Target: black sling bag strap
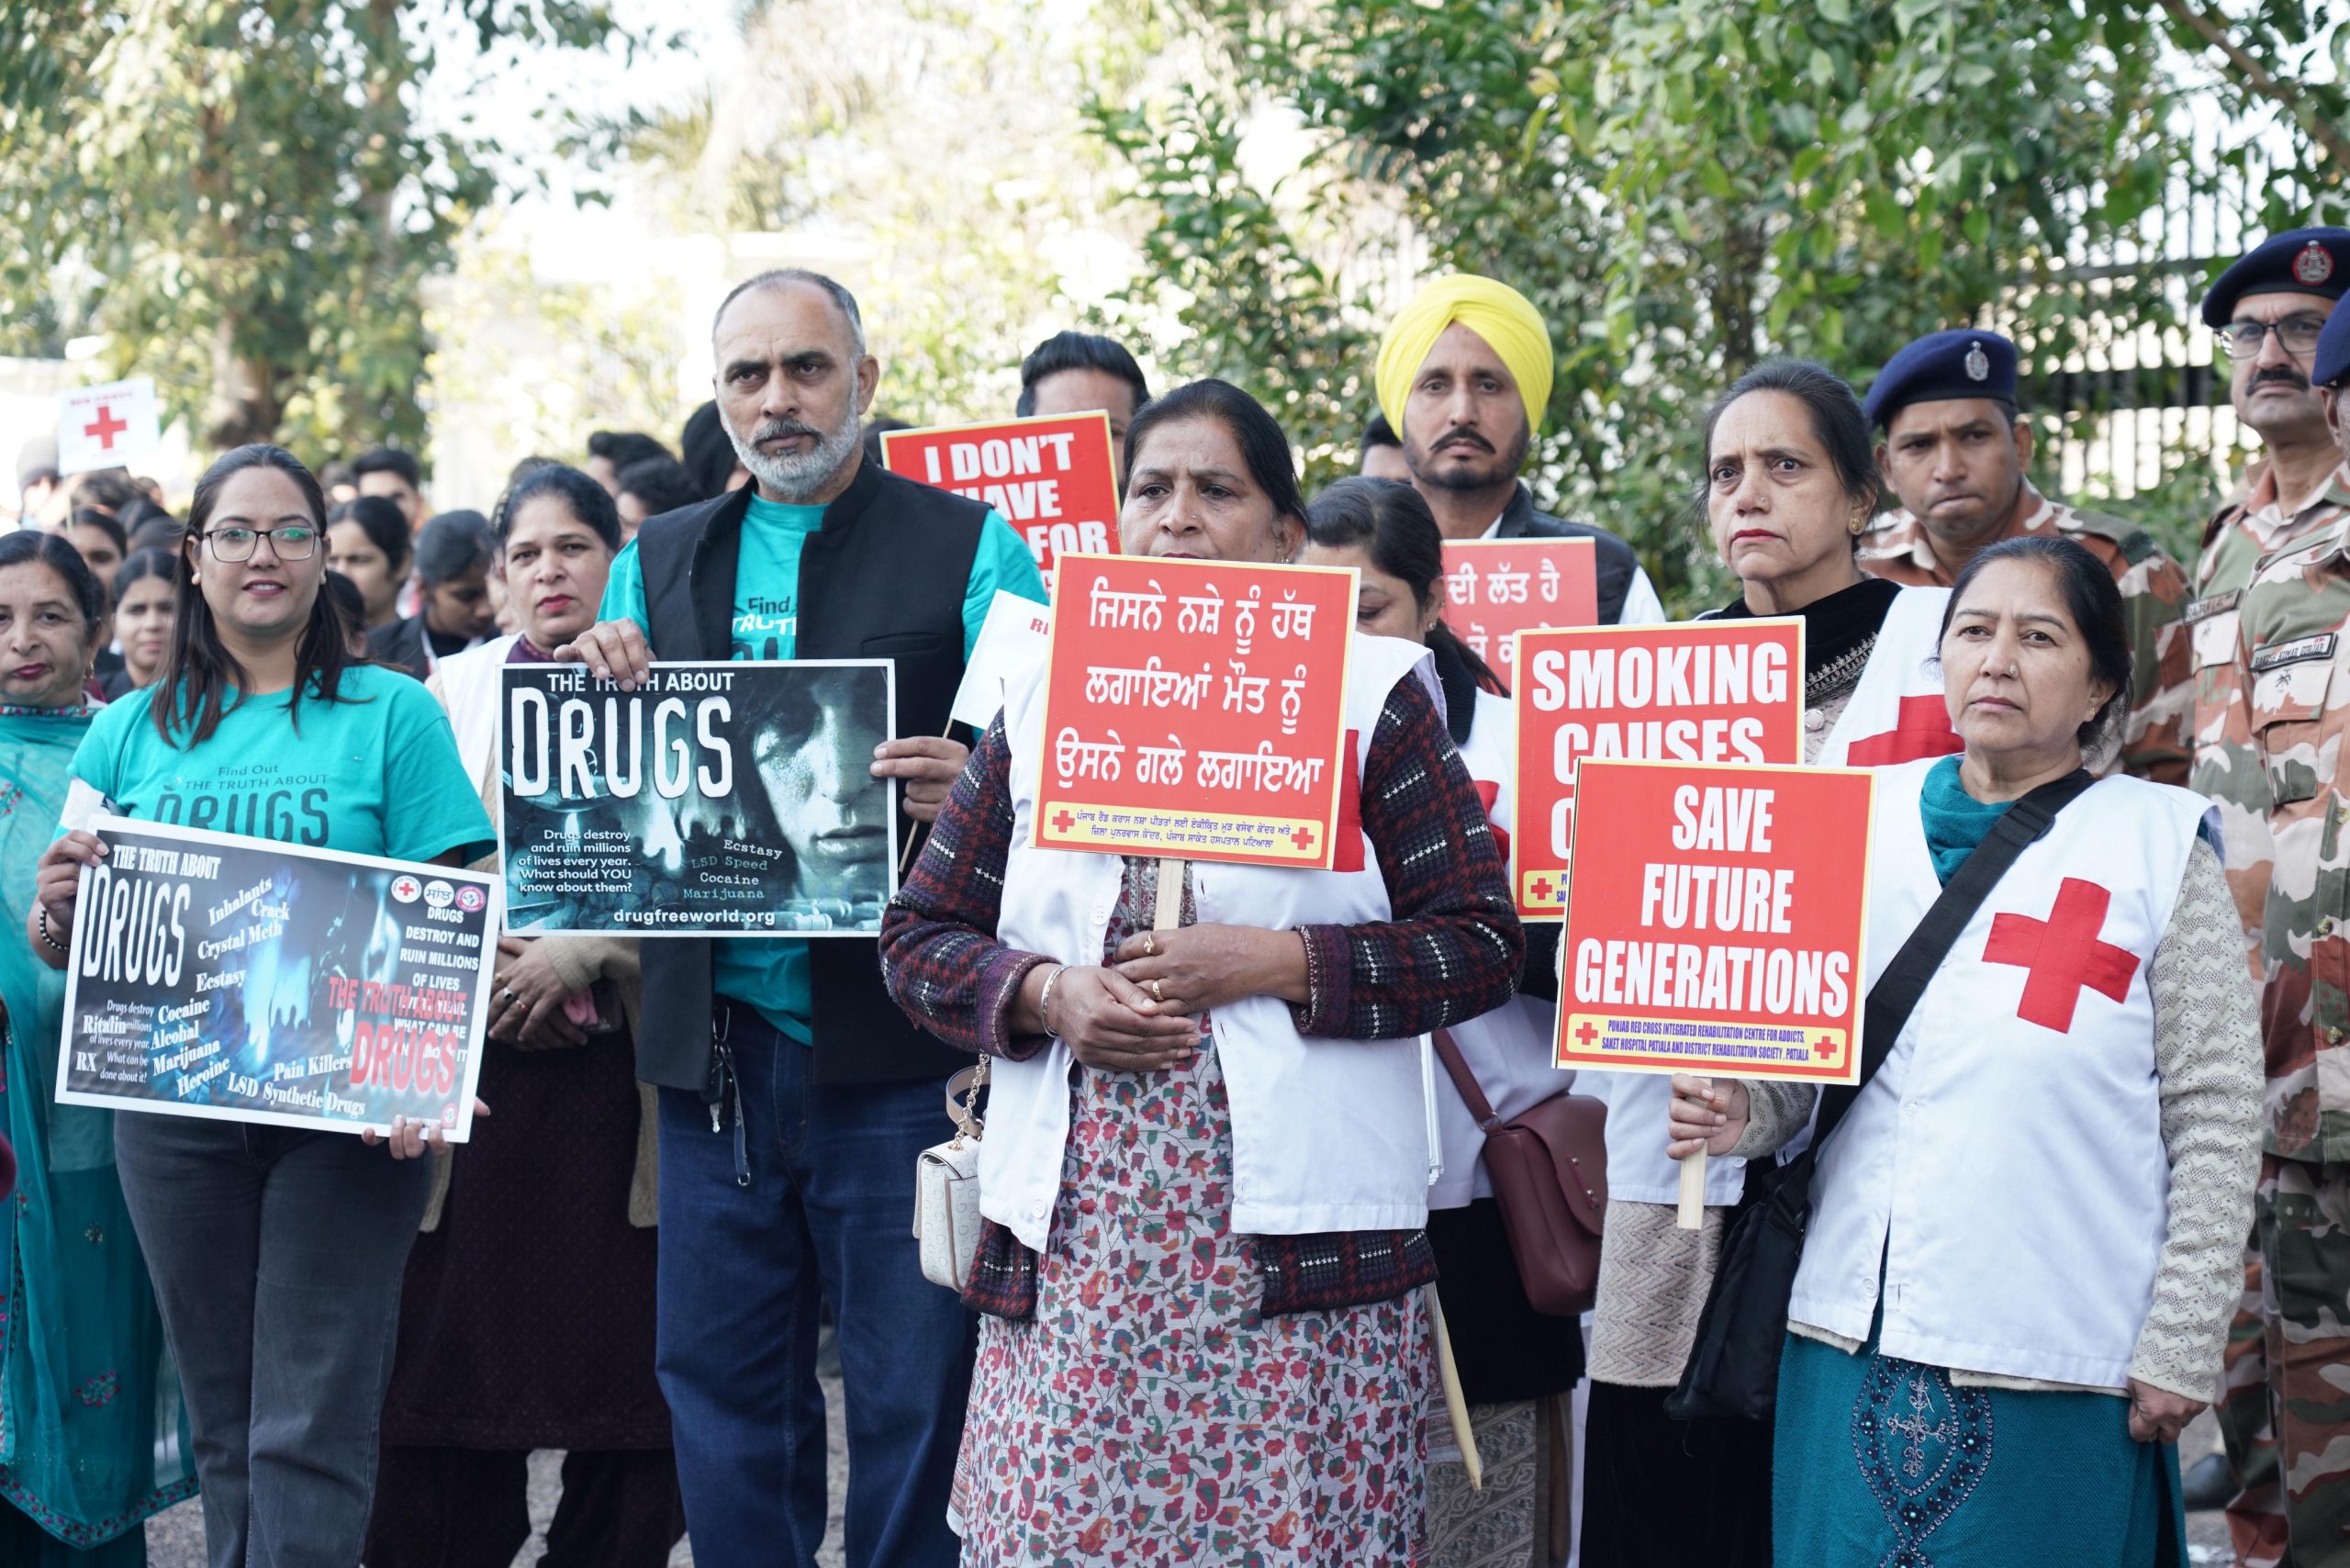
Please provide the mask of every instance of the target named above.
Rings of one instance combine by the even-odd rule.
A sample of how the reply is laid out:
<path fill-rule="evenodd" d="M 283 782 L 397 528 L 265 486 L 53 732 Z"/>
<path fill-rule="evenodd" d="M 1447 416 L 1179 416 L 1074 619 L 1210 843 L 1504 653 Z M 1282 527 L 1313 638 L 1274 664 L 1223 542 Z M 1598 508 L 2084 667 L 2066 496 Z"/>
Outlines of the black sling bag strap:
<path fill-rule="evenodd" d="M 1779 1169 L 1766 1198 L 1742 1208 L 1724 1239 L 1718 1267 L 1682 1380 L 1664 1407 L 1674 1419 L 1771 1417 L 1792 1292 L 1810 1213 L 1810 1183 L 1817 1154 L 1886 1058 L 1930 980 L 1988 894 L 2025 849 L 2047 833 L 2058 812 L 2094 782 L 2084 769 L 2032 790 L 2009 809 L 1955 873 L 1872 989 L 1865 1002 L 1860 1081 L 1822 1091 L 1811 1146 Z M 1749 1165 L 1749 1180 L 1768 1172 Z"/>

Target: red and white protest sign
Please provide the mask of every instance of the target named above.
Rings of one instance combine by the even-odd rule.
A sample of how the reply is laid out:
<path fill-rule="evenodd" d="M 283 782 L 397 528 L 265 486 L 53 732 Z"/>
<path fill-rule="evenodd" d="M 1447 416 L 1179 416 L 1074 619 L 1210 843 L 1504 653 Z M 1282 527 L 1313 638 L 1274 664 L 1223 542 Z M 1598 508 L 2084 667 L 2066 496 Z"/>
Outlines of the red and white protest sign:
<path fill-rule="evenodd" d="M 890 472 L 982 501 L 1002 514 L 1027 543 L 1049 588 L 1057 557 L 1069 553 L 1117 553 L 1119 502 L 1107 413 L 1093 412 L 882 433 L 883 464 Z"/>
<path fill-rule="evenodd" d="M 1052 614 L 1035 845 L 1046 847 L 1324 869 L 1331 866 L 1345 764 L 1344 699 L 1359 578 L 1351 570 L 1141 557 L 1065 555 Z"/>
<path fill-rule="evenodd" d="M 161 428 L 155 388 L 151 378 L 141 377 L 66 391 L 59 395 L 58 452 L 60 474 L 68 476 L 98 469 L 129 465 L 146 460 L 161 444 Z"/>
<path fill-rule="evenodd" d="M 1516 684 L 1514 635 L 1525 630 L 1593 625 L 1598 621 L 1595 543 L 1589 539 L 1521 538 L 1445 542 L 1446 622 L 1515 689 Z"/>
<path fill-rule="evenodd" d="M 1874 774 L 1868 770 L 1592 760 L 1581 769 L 1579 820 L 1572 890 L 1566 919 L 1556 1059 L 1559 1066 L 1845 1083 L 1857 1081 L 1865 964 L 1863 948 Z"/>
<path fill-rule="evenodd" d="M 1590 627 L 1525 632 L 1517 639 L 1525 677 L 1512 687 L 1516 725 L 1516 827 L 1511 837 L 1512 883 L 1519 913 L 1528 918 L 1558 918 L 1567 901 L 1578 765 L 1584 758 L 1621 758 L 1707 763 L 1796 764 L 1802 760 L 1804 640 L 1800 618 L 1699 622 L 1640 627 Z"/>

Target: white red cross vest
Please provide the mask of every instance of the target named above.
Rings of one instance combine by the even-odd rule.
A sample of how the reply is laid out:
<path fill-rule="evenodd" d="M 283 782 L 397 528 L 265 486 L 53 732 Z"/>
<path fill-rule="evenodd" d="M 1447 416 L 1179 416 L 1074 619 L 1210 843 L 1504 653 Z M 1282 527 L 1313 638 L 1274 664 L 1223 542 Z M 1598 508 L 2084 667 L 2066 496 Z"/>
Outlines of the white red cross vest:
<path fill-rule="evenodd" d="M 1415 1229 L 1427 1219 L 1431 1116 L 1422 1037 L 1373 1041 L 1304 1038 L 1285 1002 L 1260 995 L 1214 1009 L 1211 1022 L 1230 1111 L 1233 1148 L 1232 1228 L 1241 1235 Z M 1076 965 L 1098 964 L 1121 890 L 1124 858 L 1114 854 L 1039 849 L 1031 845 L 1042 754 L 1044 667 L 1040 661 L 1008 679 L 1004 711 L 1014 816 L 997 931 L 1002 943 Z M 981 1168 L 981 1210 L 1036 1250 L 1045 1247 L 1060 1181 L 1069 1126 L 1072 1053 L 1053 1040 L 1026 1061 L 993 1060 Z M 1393 913 L 1378 859 L 1357 820 L 1340 840 L 1339 863 L 1357 868 L 1328 872 L 1191 862 L 1196 921 L 1271 929 L 1387 922 Z M 1443 707 L 1425 648 L 1398 639 L 1355 636 L 1345 710 L 1357 781 L 1389 692 L 1416 672 Z"/>
<path fill-rule="evenodd" d="M 1449 1032 L 1495 1113 L 1505 1120 L 1571 1087 L 1576 1074 L 1551 1067 L 1556 1006 L 1538 998 L 1518 995 L 1495 1011 L 1452 1026 Z M 1506 856 L 1506 834 L 1514 828 L 1515 715 L 1509 700 L 1479 690 L 1469 738 L 1460 752 L 1487 806 L 1488 818 Z M 1493 1193 L 1481 1152 L 1484 1136 L 1441 1066 L 1435 1074 L 1435 1092 L 1443 1170 L 1427 1195 L 1430 1209 L 1458 1208 Z"/>
<path fill-rule="evenodd" d="M 1964 745 L 1951 728 L 1937 657 L 1941 622 L 1950 589 L 1913 586 L 1900 590 L 1887 610 L 1864 668 L 1839 721 L 1807 762 L 1817 766 L 1883 767 L 1957 753 Z M 1649 1204 L 1677 1204 L 1680 1166 L 1663 1153 L 1671 1098 L 1669 1076 L 1598 1071 L 1583 1075 L 1581 1091 L 1607 1100 L 1610 1197 Z M 1736 1204 L 1744 1187 L 1744 1159 L 1721 1158 L 1707 1160 L 1705 1203 L 1717 1207 Z M 1783 1153 L 1789 1158 L 1809 1141 L 1807 1131 Z"/>
<path fill-rule="evenodd" d="M 2162 1137 L 2149 967 L 2171 917 L 2195 836 L 2218 831 L 2208 801 L 2184 790 L 2114 776 L 2095 783 L 2009 871 L 1953 946 L 1881 1068 L 1820 1152 L 1810 1226 L 1790 1306 L 1791 1319 L 1854 1339 L 1866 1338 L 1883 1291 L 1883 1353 L 1943 1368 L 2121 1390 L 2144 1319 L 2167 1226 L 2168 1162 Z M 1941 892 L 1919 817 L 1920 790 L 1932 760 L 1881 771 L 1873 818 L 1867 967 L 1871 986 Z"/>
<path fill-rule="evenodd" d="M 1905 587 L 1890 604 L 1859 682 L 1818 754 L 1808 759 L 1817 766 L 1876 767 L 1958 753 L 1964 745 L 1951 727 L 1938 657 L 1940 626 L 1951 590 L 1942 588 Z"/>

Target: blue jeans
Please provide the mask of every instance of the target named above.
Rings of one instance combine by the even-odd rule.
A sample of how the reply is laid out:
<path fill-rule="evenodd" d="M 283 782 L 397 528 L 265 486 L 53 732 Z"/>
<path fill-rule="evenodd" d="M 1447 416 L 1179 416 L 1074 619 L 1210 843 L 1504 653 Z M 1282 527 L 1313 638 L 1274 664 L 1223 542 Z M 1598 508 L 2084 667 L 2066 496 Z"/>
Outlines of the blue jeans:
<path fill-rule="evenodd" d="M 822 1300 L 832 1300 L 842 1361 L 849 1455 L 845 1543 L 848 1568 L 951 1568 L 960 1550 L 945 1518 L 972 1372 L 975 1324 L 957 1295 L 923 1279 L 911 1230 L 916 1156 L 951 1135 L 939 1082 L 822 1086 L 814 1081 L 812 1050 L 780 1035 L 748 1006 L 721 1001 L 715 1010 L 739 1084 L 739 1116 L 731 1095 L 713 1131 L 711 1108 L 697 1092 L 661 1088 L 657 1373 L 673 1417 L 677 1470 L 695 1559 L 701 1568 L 812 1568 L 827 1523 L 826 1422 L 814 1361 Z"/>
<path fill-rule="evenodd" d="M 154 1285 L 190 1419 L 205 1517 L 207 1557 L 215 1568 L 348 1568 L 360 1559 L 376 1471 L 380 1411 L 390 1381 L 403 1272 L 433 1182 L 431 1159 L 398 1161 L 351 1134 L 127 1112 L 114 1117 L 117 1159 L 123 1189 Z"/>

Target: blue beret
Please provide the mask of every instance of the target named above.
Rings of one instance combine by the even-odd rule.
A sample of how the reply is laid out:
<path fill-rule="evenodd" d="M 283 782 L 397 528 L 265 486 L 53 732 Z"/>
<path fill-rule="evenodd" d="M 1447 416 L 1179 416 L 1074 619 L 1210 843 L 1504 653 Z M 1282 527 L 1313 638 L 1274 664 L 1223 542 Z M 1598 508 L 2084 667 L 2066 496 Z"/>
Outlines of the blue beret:
<path fill-rule="evenodd" d="M 2328 317 L 2314 353 L 2311 384 L 2318 386 L 2336 386 L 2350 379 L 2350 309 L 2337 306 Z"/>
<path fill-rule="evenodd" d="M 1969 398 L 1997 399 L 2012 404 L 2016 401 L 2018 354 L 2013 342 L 1994 331 L 1955 329 L 1933 333 L 1913 342 L 1892 356 L 1872 382 L 1863 409 L 1872 425 L 1888 428 L 1892 416 L 1901 409 L 1914 402 Z"/>
<path fill-rule="evenodd" d="M 2350 229 L 2319 227 L 2295 230 L 2275 235 L 2245 254 L 2219 275 L 2202 305 L 2203 322 L 2215 329 L 2228 325 L 2239 301 L 2248 295 L 2280 292 L 2300 293 L 2338 300 L 2350 284 Z"/>

